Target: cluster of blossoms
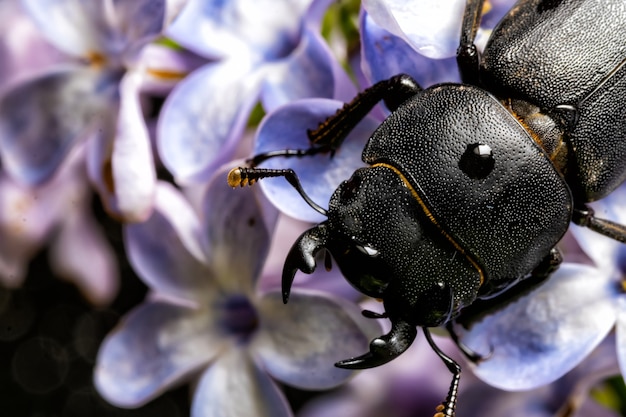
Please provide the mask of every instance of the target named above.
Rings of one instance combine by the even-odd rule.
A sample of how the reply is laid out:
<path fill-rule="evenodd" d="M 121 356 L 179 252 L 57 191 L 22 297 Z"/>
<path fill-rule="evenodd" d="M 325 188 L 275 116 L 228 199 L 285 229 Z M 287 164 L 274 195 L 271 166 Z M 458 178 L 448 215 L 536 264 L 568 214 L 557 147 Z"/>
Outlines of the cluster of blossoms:
<path fill-rule="evenodd" d="M 3 0 L 0 11 L 12 21 L 0 28 L 0 202 L 0 283 L 17 289 L 25 278 L 31 256 L 48 246 L 54 273 L 71 278 L 93 306 L 106 306 L 116 297 L 121 277 L 113 251 L 90 207 L 94 192 L 109 216 L 122 225 L 124 254 L 149 291 L 144 301 L 131 310 L 102 341 L 93 371 L 94 388 L 110 404 L 125 408 L 140 407 L 181 383 L 192 384 L 191 416 L 289 416 L 294 414 L 279 385 L 283 384 L 303 390 L 331 390 L 299 411 L 302 416 L 338 414 L 408 416 L 431 412 L 443 398 L 450 376 L 423 341 L 388 366 L 358 374 L 334 367 L 334 363 L 365 351 L 370 340 L 382 333 L 379 323 L 361 316 L 360 299 L 336 270 L 298 277 L 288 305 L 283 305 L 278 285 L 283 258 L 299 233 L 320 218 L 283 179 L 268 180 L 249 190 L 233 190 L 226 184 L 227 169 L 243 164 L 242 158 L 272 150 L 309 147 L 307 129 L 318 125 L 362 89 L 398 73 L 408 73 L 424 87 L 441 82 L 459 82 L 455 56 L 464 0 L 424 1 L 365 0 L 351 22 L 359 29 L 360 48 L 348 50 L 343 31 L 322 35 L 330 14 L 346 10 L 331 0 Z M 460 391 L 464 415 L 506 415 L 547 416 L 569 407 L 584 415 L 618 415 L 588 399 L 589 388 L 608 376 L 626 374 L 626 335 L 625 246 L 583 229 L 572 228 L 565 263 L 545 285 L 458 334 L 465 345 L 489 359 L 472 366 L 476 378 L 467 373 Z M 381 106 L 359 123 L 336 154 L 268 161 L 264 167 L 295 169 L 308 195 L 316 202 L 327 202 L 338 184 L 363 164 L 360 151 L 387 111 Z M 593 206 L 604 217 L 626 224 L 626 187 Z M 512 1 L 491 1 L 477 40 L 481 44 Z M 265 115 L 257 129 L 248 128 L 259 107 Z M 454 345 L 441 338 L 443 350 L 455 351 Z M 492 398 L 486 405 L 475 398 Z"/>

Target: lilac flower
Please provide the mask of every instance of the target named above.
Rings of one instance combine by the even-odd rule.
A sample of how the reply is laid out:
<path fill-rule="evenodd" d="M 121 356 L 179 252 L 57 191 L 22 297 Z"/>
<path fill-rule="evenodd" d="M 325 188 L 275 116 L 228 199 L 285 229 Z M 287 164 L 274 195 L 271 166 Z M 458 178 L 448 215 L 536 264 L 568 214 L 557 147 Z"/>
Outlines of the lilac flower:
<path fill-rule="evenodd" d="M 4 173 L 0 173 L 0 284 L 10 288 L 19 287 L 25 278 L 28 263 L 34 254 L 49 243 L 51 267 L 57 276 L 74 282 L 89 301 L 95 305 L 107 305 L 117 293 L 118 281 L 117 265 L 113 252 L 91 213 L 91 192 L 86 176 L 84 160 L 84 146 L 79 146 L 70 153 L 52 179 L 46 184 L 30 189 L 16 183 Z"/>
<path fill-rule="evenodd" d="M 206 180 L 215 168 L 231 158 L 238 144 L 252 108 L 260 99 L 266 111 L 270 111 L 294 99 L 317 96 L 346 100 L 356 92 L 319 33 L 319 21 L 330 0 L 237 0 L 228 2 L 212 0 L 190 0 L 188 5 L 166 33 L 178 43 L 212 61 L 192 74 L 177 86 L 165 103 L 157 132 L 157 141 L 160 157 L 179 183 L 187 183 Z"/>
<path fill-rule="evenodd" d="M 625 268 L 623 264 L 626 248 L 623 244 L 581 227 L 572 226 L 572 231 L 581 247 L 593 262 L 595 266 L 565 263 L 545 283 L 532 292 L 493 315 L 486 317 L 462 335 L 462 341 L 474 350 L 485 354 L 492 350 L 492 355 L 476 367 L 475 373 L 490 384 L 505 389 L 529 389 L 546 384 L 560 377 L 579 363 L 615 328 L 617 333 L 617 353 L 622 374 L 626 376 L 626 338 L 626 293 L 624 289 Z M 592 204 L 598 216 L 608 218 L 622 224 L 626 224 L 626 187 L 622 186 L 602 200 Z"/>
<path fill-rule="evenodd" d="M 568 373 L 551 384 L 528 391 L 514 392 L 507 392 L 496 389 L 484 384 L 475 383 L 461 393 L 459 401 L 463 408 L 465 416 L 498 417 L 504 415 L 515 417 L 545 417 L 560 416 L 583 417 L 589 416 L 600 417 L 615 417 L 622 415 L 616 411 L 601 405 L 591 397 L 591 390 L 605 379 L 615 375 L 618 367 L 615 352 L 615 337 L 608 337 L 581 363 Z"/>
<path fill-rule="evenodd" d="M 228 415 L 287 416 L 291 413 L 273 379 L 304 389 L 330 388 L 342 383 L 351 373 L 333 366 L 335 361 L 349 356 L 366 347 L 374 325 L 360 316 L 356 307 L 333 297 L 311 292 L 294 291 L 288 305 L 283 305 L 279 291 L 257 293 L 255 286 L 265 258 L 276 213 L 261 203 L 252 190 L 230 190 L 224 179 L 226 172 L 221 170 L 208 188 L 202 207 L 203 218 L 199 221 L 189 205 L 174 188 L 164 183 L 158 184 L 154 212 L 147 222 L 126 226 L 125 241 L 131 264 L 153 291 L 144 303 L 131 312 L 104 341 L 98 356 L 94 381 L 100 393 L 113 404 L 124 407 L 138 406 L 158 396 L 162 391 L 187 380 L 196 380 L 191 416 Z"/>
<path fill-rule="evenodd" d="M 155 182 L 155 175 L 151 147 L 140 105 L 138 93 L 145 74 L 139 61 L 142 47 L 161 32 L 165 18 L 166 0 L 121 2 L 94 0 L 80 2 L 67 0 L 24 0 L 23 5 L 42 35 L 53 45 L 72 59 L 15 86 L 0 101 L 0 147 L 4 168 L 19 182 L 29 185 L 36 185 L 47 181 L 59 167 L 76 143 L 87 140 L 91 141 L 88 151 L 89 172 L 110 212 L 126 220 L 134 221 L 144 219 L 150 212 Z"/>

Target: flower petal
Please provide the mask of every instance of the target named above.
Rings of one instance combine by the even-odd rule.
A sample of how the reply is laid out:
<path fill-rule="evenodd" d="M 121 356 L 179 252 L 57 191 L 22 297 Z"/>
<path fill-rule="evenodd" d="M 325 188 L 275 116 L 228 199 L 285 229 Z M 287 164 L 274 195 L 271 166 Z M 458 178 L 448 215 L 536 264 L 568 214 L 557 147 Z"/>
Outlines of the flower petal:
<path fill-rule="evenodd" d="M 49 42 L 61 50 L 71 55 L 86 57 L 95 53 L 103 53 L 101 36 L 106 32 L 106 25 L 101 1 L 52 0 L 22 0 L 27 12 L 31 15 L 39 29 Z"/>
<path fill-rule="evenodd" d="M 339 299 L 317 293 L 293 290 L 289 303 L 286 307 L 282 302 L 282 297 L 279 291 L 269 293 L 262 297 L 258 307 L 261 320 L 259 332 L 252 343 L 252 348 L 270 374 L 286 384 L 305 389 L 326 389 L 342 384 L 352 373 L 334 366 L 337 361 L 352 357 L 367 351 L 370 339 L 381 334 L 376 322 L 362 317 L 355 305 Z"/>
<path fill-rule="evenodd" d="M 219 0 L 190 0 L 187 6 L 166 33 L 179 43 L 195 52 L 208 57 L 256 56 L 255 60 L 269 60 L 288 55 L 298 42 L 300 22 L 312 0 L 233 0 L 226 2 Z"/>
<path fill-rule="evenodd" d="M 240 348 L 234 348 L 224 353 L 203 375 L 195 391 L 192 406 L 191 417 L 202 417 L 207 416 L 218 417 L 241 416 L 270 417 L 288 417 L 292 415 L 286 399 L 266 373 L 259 369 L 253 362 L 246 351 Z"/>
<path fill-rule="evenodd" d="M 190 300 L 204 300 L 213 289 L 214 279 L 208 268 L 200 261 L 203 257 L 198 235 L 200 228 L 196 215 L 180 193 L 169 184 L 158 183 L 154 210 L 151 216 L 145 222 L 127 225 L 124 229 L 125 247 L 131 263 L 136 271 L 148 285 L 156 291 Z"/>
<path fill-rule="evenodd" d="M 250 72 L 248 65 L 234 60 L 207 65 L 194 72 L 177 86 L 172 92 L 164 105 L 157 129 L 157 144 L 160 157 L 164 164 L 179 182 L 183 183 L 198 180 L 206 181 L 205 177 L 231 157 L 242 135 L 243 129 L 253 105 L 257 101 L 260 87 L 260 74 Z"/>
<path fill-rule="evenodd" d="M 268 112 L 272 111 L 278 107 L 296 99 L 315 97 L 332 98 L 343 101 L 350 101 L 356 94 L 356 90 L 346 73 L 336 60 L 323 39 L 318 33 L 306 27 L 301 42 L 291 55 L 285 59 L 273 65 L 264 84 L 262 98 L 264 109 Z"/>
<path fill-rule="evenodd" d="M 119 283 L 118 265 L 113 251 L 101 230 L 100 226 L 88 211 L 88 207 L 84 207 L 84 212 L 71 213 L 65 218 L 56 238 L 50 248 L 51 265 L 57 276 L 69 280 L 79 288 L 85 298 L 94 305 L 101 306 L 109 304 L 117 294 Z"/>
<path fill-rule="evenodd" d="M 364 0 L 363 5 L 377 25 L 403 39 L 422 55 L 434 59 L 453 57 L 459 44 L 461 23 L 464 10 L 465 1 L 459 0 L 442 0 L 435 2 L 428 0 Z"/>
<path fill-rule="evenodd" d="M 166 12 L 166 0 L 135 0 L 133 1 L 119 1 L 114 3 L 114 8 L 111 12 L 109 24 L 113 27 L 113 33 L 118 36 L 113 36 L 108 46 L 111 52 L 121 52 L 119 44 L 119 35 L 124 35 L 125 47 L 132 50 L 140 47 L 161 33 L 164 24 Z"/>
<path fill-rule="evenodd" d="M 131 312 L 112 333 L 107 336 L 100 347 L 94 372 L 94 384 L 101 395 L 112 404 L 123 407 L 133 407 L 142 405 L 197 371 L 211 360 L 221 347 L 216 338 L 212 337 L 213 327 L 205 310 L 196 310 L 159 301 L 148 301 Z"/>
<path fill-rule="evenodd" d="M 116 103 L 118 74 L 97 71 L 73 67 L 49 74 L 20 85 L 8 93 L 0 102 L 0 150 L 2 154 L 3 167 L 16 179 L 27 184 L 37 184 L 47 180 L 58 167 L 75 143 L 91 129 L 108 118 Z"/>
<path fill-rule="evenodd" d="M 379 81 L 387 79 L 397 74 L 404 73 L 411 75 L 423 88 L 442 82 L 459 82 L 460 78 L 457 65 L 456 58 L 438 59 L 431 59 L 417 53 L 402 39 L 383 29 L 375 23 L 367 13 L 362 13 L 360 26 L 362 45 L 362 69 L 372 84 Z"/>
<path fill-rule="evenodd" d="M 343 180 L 348 179 L 357 168 L 364 166 L 361 160 L 361 153 L 371 133 L 378 123 L 370 118 L 365 118 L 349 135 L 333 157 L 325 154 L 302 158 L 275 158 L 263 163 L 262 167 L 273 168 L 292 168 L 299 177 L 305 191 L 313 201 L 322 206 L 327 205 L 333 192 Z M 286 105 L 265 117 L 257 133 L 254 154 L 284 149 L 307 149 L 312 146 L 306 134 L 307 129 L 314 129 L 328 117 L 334 114 L 344 103 L 326 99 L 305 99 Z M 320 222 L 325 218 L 309 207 L 293 188 L 282 178 L 268 178 L 259 183 L 270 201 L 283 212 L 297 219 L 312 222 Z"/>
<path fill-rule="evenodd" d="M 502 389 L 511 390 L 531 389 L 552 382 L 580 363 L 603 339 L 615 323 L 615 290 L 602 271 L 585 265 L 563 264 L 547 282 L 526 296 L 510 304 L 500 311 L 475 324 L 461 339 L 470 349 L 488 356 L 488 359 L 476 366 L 474 373 L 489 384 Z"/>
<path fill-rule="evenodd" d="M 150 38 L 160 33 L 165 19 L 165 0 L 141 0 L 116 2 L 96 0 L 79 1 L 73 0 L 24 0 L 25 6 L 44 36 L 59 49 L 67 53 L 89 59 L 118 58 L 129 49 L 133 50 Z"/>
<path fill-rule="evenodd" d="M 210 266 L 221 287 L 231 292 L 242 292 L 248 295 L 252 293 L 269 249 L 270 235 L 276 221 L 277 211 L 271 207 L 272 213 L 268 214 L 272 219 L 270 224 L 266 223 L 262 204 L 259 200 L 258 191 L 247 189 L 232 189 L 227 182 L 227 171 L 222 169 L 218 171 L 208 187 L 202 203 L 203 229 L 202 235 L 205 240 L 205 252 Z"/>
<path fill-rule="evenodd" d="M 156 183 L 156 175 L 151 143 L 139 98 L 139 88 L 141 81 L 141 74 L 134 72 L 128 72 L 122 80 L 120 87 L 120 109 L 117 122 L 117 133 L 114 139 L 112 153 L 109 160 L 103 161 L 104 166 L 101 172 L 108 177 L 103 182 L 107 186 L 100 189 L 101 196 L 114 216 L 128 222 L 143 221 L 150 215 L 153 205 Z"/>

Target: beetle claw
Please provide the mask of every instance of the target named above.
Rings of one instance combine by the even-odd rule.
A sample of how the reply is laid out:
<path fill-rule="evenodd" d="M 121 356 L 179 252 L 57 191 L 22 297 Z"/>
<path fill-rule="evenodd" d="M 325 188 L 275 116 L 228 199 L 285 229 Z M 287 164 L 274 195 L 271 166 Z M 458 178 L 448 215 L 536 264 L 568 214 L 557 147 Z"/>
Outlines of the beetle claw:
<path fill-rule="evenodd" d="M 370 351 L 360 356 L 340 361 L 335 364 L 336 367 L 347 369 L 364 369 L 376 367 L 384 364 L 392 360 L 404 352 L 411 345 L 415 338 L 417 333 L 415 326 L 411 325 L 405 321 L 393 322 L 391 331 L 387 334 L 371 341 L 370 346 Z"/>

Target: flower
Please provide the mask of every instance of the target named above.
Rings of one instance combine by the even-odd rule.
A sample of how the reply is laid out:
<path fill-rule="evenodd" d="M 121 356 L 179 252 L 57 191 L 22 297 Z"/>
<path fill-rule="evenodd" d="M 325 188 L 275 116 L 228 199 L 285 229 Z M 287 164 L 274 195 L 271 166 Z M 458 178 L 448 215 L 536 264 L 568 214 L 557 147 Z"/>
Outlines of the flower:
<path fill-rule="evenodd" d="M 146 43 L 160 34 L 166 17 L 166 0 L 143 0 L 128 2 L 92 0 L 81 2 L 65 0 L 24 0 L 23 5 L 44 38 L 68 56 L 67 60 L 36 76 L 15 85 L 0 100 L 0 150 L 4 167 L 13 178 L 26 185 L 36 185 L 46 182 L 59 167 L 76 143 L 89 140 L 88 153 L 89 173 L 109 211 L 116 216 L 129 221 L 139 221 L 149 215 L 156 178 L 151 146 L 138 95 L 142 81 L 147 76 L 140 63 L 141 51 Z"/>
<path fill-rule="evenodd" d="M 354 88 L 319 33 L 319 21 L 330 0 L 253 0 L 217 1 L 191 0 L 167 33 L 174 41 L 212 61 L 191 74 L 175 88 L 164 105 L 157 132 L 157 144 L 160 157 L 179 184 L 206 181 L 216 168 L 231 158 L 240 142 L 244 128 L 254 105 L 260 100 L 265 110 L 270 111 L 291 100 L 316 96 L 347 99 L 355 94 Z"/>
<path fill-rule="evenodd" d="M 197 380 L 192 403 L 192 415 L 248 415 L 287 416 L 291 413 L 273 378 L 290 385 L 307 389 L 331 388 L 346 380 L 351 373 L 332 366 L 336 361 L 361 351 L 376 331 L 375 324 L 361 317 L 355 306 L 334 297 L 313 292 L 294 291 L 288 305 L 283 305 L 280 291 L 256 292 L 255 286 L 265 258 L 276 213 L 250 190 L 233 190 L 227 187 L 223 169 L 209 185 L 202 206 L 203 219 L 199 220 L 186 200 L 169 184 L 158 183 L 154 213 L 146 222 L 125 226 L 125 242 L 131 263 L 153 292 L 142 305 L 134 309 L 104 341 L 99 352 L 94 378 L 97 389 L 109 402 L 122 407 L 140 406 L 175 384 L 192 379 Z"/>
<path fill-rule="evenodd" d="M 74 282 L 84 295 L 92 304 L 101 306 L 110 303 L 116 294 L 119 283 L 117 264 L 113 251 L 91 212 L 91 191 L 86 176 L 84 156 L 84 146 L 78 146 L 68 156 L 52 179 L 44 185 L 28 188 L 15 182 L 2 171 L 0 174 L 0 282 L 4 287 L 13 288 L 21 286 L 26 276 L 28 263 L 35 254 L 49 244 L 49 253 L 52 270 L 57 276 Z"/>

